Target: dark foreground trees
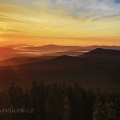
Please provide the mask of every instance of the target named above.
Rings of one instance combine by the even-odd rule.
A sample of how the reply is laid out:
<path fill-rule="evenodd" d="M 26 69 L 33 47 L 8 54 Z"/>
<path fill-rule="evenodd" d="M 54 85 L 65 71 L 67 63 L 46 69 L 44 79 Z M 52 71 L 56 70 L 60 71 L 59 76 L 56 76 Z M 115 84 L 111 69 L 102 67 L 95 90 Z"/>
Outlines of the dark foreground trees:
<path fill-rule="evenodd" d="M 53 83 L 49 85 L 45 85 L 42 81 L 40 84 L 34 81 L 32 84 L 30 89 L 23 90 L 23 89 L 12 84 L 7 91 L 4 91 L 0 93 L 0 120 L 120 120 L 120 95 L 119 91 L 107 90 L 100 90 L 100 88 L 96 89 L 90 88 L 83 88 L 79 86 L 76 82 L 75 85 L 64 85 L 56 83 Z"/>

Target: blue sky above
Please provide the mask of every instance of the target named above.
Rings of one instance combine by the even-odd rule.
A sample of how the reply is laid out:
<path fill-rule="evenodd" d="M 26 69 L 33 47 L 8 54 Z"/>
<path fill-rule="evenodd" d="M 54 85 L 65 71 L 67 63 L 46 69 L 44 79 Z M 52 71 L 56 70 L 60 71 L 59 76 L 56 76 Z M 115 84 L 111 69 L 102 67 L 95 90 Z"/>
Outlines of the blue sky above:
<path fill-rule="evenodd" d="M 115 0 L 115 3 L 120 3 L 120 0 Z"/>

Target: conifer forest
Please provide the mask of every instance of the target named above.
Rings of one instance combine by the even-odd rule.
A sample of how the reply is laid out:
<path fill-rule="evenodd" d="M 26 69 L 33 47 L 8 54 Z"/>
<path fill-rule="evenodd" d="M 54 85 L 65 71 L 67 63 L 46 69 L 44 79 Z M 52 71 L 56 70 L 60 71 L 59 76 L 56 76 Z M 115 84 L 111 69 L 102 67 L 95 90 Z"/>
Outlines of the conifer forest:
<path fill-rule="evenodd" d="M 81 87 L 77 82 L 73 85 L 66 85 L 58 83 L 45 84 L 42 82 L 39 83 L 34 81 L 29 89 L 23 89 L 20 87 L 16 86 L 12 83 L 8 90 L 6 90 L 0 93 L 0 120 L 120 120 L 120 95 L 119 91 L 108 89 L 94 88 L 90 87 L 86 88 Z"/>

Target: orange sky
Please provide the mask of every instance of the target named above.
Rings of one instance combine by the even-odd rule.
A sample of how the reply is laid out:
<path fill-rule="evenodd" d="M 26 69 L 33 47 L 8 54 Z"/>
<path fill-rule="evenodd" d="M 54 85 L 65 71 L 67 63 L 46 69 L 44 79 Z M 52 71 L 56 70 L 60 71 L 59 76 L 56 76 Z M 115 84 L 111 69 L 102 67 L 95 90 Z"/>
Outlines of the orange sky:
<path fill-rule="evenodd" d="M 40 45 L 45 45 L 50 44 L 63 45 L 68 46 L 66 45 L 74 46 L 79 45 L 77 46 L 82 46 L 97 45 L 111 45 L 109 46 L 116 45 L 120 45 L 119 38 L 114 38 L 108 37 L 104 38 L 94 37 L 89 38 L 91 37 L 85 38 L 52 38 L 54 37 L 48 38 L 50 37 L 46 38 L 37 36 L 23 36 L 15 35 L 17 36 L 10 35 L 8 36 L 6 36 L 2 37 L 6 40 L 1 41 L 1 45 L 17 44 L 22 44 L 37 45 L 35 46 Z"/>
<path fill-rule="evenodd" d="M 91 1 L 90 3 L 86 0 L 83 3 L 82 0 L 76 0 L 76 2 L 73 2 L 73 0 L 70 0 L 68 5 L 68 0 L 66 0 L 66 2 L 62 0 L 55 0 L 54 2 L 51 0 L 29 0 L 31 1 L 26 0 L 26 2 L 17 0 L 11 0 L 11 3 L 7 0 L 0 0 L 0 41 L 1 45 L 12 44 L 27 44 L 40 45 L 49 44 L 72 45 L 79 45 L 83 46 L 94 45 L 120 45 L 120 9 L 120 3 L 113 1 L 112 1 L 108 3 L 104 1 L 100 2 L 93 0 L 89 0 Z M 77 4 L 80 3 L 82 4 Z"/>

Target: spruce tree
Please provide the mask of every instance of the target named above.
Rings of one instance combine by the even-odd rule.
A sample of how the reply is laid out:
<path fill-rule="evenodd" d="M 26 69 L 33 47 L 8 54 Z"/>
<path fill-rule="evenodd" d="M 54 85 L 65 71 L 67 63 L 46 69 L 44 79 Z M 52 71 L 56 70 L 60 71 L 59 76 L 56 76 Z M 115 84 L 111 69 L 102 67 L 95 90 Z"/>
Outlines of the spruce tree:
<path fill-rule="evenodd" d="M 103 104 L 100 99 L 100 97 L 98 97 L 97 96 L 96 101 L 93 107 L 93 120 L 106 120 L 107 119 L 107 115 L 105 111 L 105 108 Z"/>
<path fill-rule="evenodd" d="M 68 98 L 69 97 L 65 96 L 64 101 L 64 107 L 63 120 L 70 120 L 70 107 L 69 103 Z"/>
<path fill-rule="evenodd" d="M 116 116 L 116 112 L 115 105 L 112 101 L 110 103 L 106 103 L 106 108 L 107 116 L 107 120 L 118 120 L 120 119 Z"/>

